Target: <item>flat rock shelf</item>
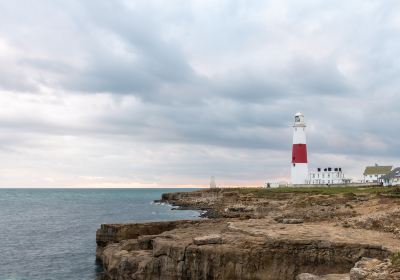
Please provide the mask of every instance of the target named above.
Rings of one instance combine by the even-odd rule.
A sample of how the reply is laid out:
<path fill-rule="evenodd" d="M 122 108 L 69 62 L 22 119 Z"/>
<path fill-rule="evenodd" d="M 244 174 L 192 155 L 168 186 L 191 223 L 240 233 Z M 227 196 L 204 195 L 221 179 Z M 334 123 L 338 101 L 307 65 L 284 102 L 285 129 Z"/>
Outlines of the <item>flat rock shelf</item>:
<path fill-rule="evenodd" d="M 399 270 L 393 260 L 400 250 L 400 241 L 398 237 L 398 227 L 399 201 L 397 197 L 388 195 L 392 189 L 382 189 L 382 192 L 367 190 L 352 190 L 326 194 L 313 191 L 294 192 L 288 189 L 287 192 L 263 192 L 239 189 L 235 190 L 207 190 L 192 192 L 164 194 L 162 200 L 177 206 L 190 207 L 194 209 L 212 209 L 214 219 L 102 225 L 97 232 L 97 259 L 103 264 L 104 272 L 98 276 L 98 280 L 146 279 L 315 279 L 400 279 Z"/>

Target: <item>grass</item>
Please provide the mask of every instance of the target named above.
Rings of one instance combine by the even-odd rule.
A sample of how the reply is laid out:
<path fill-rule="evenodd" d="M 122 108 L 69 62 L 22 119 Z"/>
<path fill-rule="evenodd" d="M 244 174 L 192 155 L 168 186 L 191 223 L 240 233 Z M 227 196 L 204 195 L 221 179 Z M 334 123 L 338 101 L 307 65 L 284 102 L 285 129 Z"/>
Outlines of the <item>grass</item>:
<path fill-rule="evenodd" d="M 243 194 L 253 194 L 258 197 L 269 197 L 287 193 L 297 193 L 316 194 L 331 195 L 338 194 L 353 195 L 358 193 L 361 194 L 385 194 L 392 197 L 400 197 L 400 189 L 397 187 L 297 187 L 284 187 L 280 188 L 269 189 L 265 188 L 242 188 L 234 189 Z"/>
<path fill-rule="evenodd" d="M 390 258 L 392 264 L 392 268 L 393 267 L 397 269 L 400 269 L 400 252 L 393 254 Z"/>

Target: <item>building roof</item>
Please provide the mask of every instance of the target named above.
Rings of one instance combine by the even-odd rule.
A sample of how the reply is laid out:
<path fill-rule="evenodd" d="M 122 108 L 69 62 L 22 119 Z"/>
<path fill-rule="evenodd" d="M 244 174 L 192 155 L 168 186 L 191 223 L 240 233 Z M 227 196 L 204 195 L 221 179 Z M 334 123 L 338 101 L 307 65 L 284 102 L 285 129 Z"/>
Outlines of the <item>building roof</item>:
<path fill-rule="evenodd" d="M 380 166 L 377 165 L 373 166 L 368 166 L 365 168 L 364 175 L 370 175 L 385 174 L 389 173 L 392 169 L 392 166 Z"/>
<path fill-rule="evenodd" d="M 381 176 L 380 180 L 381 179 L 383 179 L 388 180 L 393 178 L 400 177 L 400 168 L 396 168 L 394 169 L 385 175 Z"/>

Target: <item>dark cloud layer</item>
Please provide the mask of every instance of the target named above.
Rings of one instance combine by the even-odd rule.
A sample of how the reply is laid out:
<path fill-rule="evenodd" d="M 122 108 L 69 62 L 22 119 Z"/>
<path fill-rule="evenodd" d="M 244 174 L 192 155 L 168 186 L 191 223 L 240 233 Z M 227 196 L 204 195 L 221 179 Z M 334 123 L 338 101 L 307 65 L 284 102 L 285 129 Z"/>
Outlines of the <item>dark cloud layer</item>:
<path fill-rule="evenodd" d="M 34 4 L 19 0 L 0 3 L 0 97 L 4 108 L 0 115 L 0 147 L 4 182 L 13 185 L 22 185 L 13 176 L 19 172 L 28 178 L 31 185 L 55 185 L 104 184 L 129 185 L 150 183 L 155 185 L 207 183 L 208 175 L 217 174 L 228 182 L 253 183 L 269 178 L 288 178 L 291 138 L 291 124 L 293 113 L 303 111 L 308 123 L 309 152 L 312 166 L 331 164 L 343 165 L 350 175 L 358 178 L 364 165 L 376 162 L 399 164 L 400 150 L 396 144 L 399 137 L 400 59 L 400 5 L 395 1 L 378 2 L 355 0 L 344 3 L 328 3 L 324 1 L 257 1 L 250 3 L 238 1 L 174 1 L 166 3 L 161 1 L 40 1 Z"/>

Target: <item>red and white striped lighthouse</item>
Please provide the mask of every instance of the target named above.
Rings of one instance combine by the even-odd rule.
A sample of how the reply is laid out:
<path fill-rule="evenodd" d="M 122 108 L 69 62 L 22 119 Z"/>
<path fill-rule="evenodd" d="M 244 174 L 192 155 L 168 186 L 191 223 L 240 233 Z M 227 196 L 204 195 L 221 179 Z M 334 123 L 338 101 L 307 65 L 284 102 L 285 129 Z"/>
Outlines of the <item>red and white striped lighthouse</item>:
<path fill-rule="evenodd" d="M 304 121 L 304 115 L 301 113 L 296 113 L 293 127 L 294 129 L 293 139 L 292 158 L 292 163 L 291 172 L 292 184 L 305 184 L 308 176 L 307 146 L 306 145 L 306 136 L 305 131 L 306 125 Z"/>

